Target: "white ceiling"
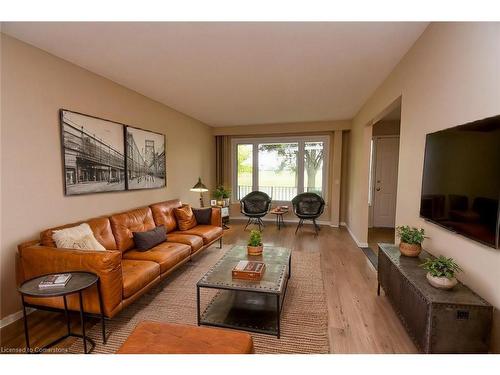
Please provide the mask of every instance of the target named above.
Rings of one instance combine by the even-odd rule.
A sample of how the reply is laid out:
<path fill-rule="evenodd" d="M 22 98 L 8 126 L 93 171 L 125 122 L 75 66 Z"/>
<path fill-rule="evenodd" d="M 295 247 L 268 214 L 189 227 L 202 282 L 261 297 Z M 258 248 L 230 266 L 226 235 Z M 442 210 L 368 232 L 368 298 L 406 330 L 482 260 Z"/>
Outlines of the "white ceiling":
<path fill-rule="evenodd" d="M 40 48 L 112 80 L 213 126 L 349 119 L 355 115 L 365 101 L 387 76 L 424 30 L 427 23 L 240 23 L 144 23 L 82 23 L 17 23 L 3 23 L 3 32 Z"/>

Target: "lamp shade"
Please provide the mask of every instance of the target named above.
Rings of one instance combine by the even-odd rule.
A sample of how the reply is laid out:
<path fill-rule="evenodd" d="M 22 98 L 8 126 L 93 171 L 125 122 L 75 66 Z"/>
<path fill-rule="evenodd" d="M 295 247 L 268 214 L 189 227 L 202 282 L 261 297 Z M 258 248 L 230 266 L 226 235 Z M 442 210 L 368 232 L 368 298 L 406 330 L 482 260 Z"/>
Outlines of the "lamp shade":
<path fill-rule="evenodd" d="M 190 190 L 190 191 L 199 192 L 207 192 L 208 190 L 206 186 L 202 183 L 201 178 L 200 176 L 198 180 L 198 181 Z"/>

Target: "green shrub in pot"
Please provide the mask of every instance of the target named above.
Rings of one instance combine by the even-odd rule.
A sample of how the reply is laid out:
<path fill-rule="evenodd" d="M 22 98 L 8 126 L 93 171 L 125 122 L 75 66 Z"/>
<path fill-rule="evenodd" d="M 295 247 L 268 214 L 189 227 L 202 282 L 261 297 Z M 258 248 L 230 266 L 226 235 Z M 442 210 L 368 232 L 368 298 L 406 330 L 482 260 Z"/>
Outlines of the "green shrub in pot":
<path fill-rule="evenodd" d="M 220 205 L 225 206 L 229 206 L 229 202 L 231 193 L 231 190 L 225 189 L 224 185 L 220 185 L 216 187 L 217 188 L 213 191 L 213 195 Z"/>
<path fill-rule="evenodd" d="M 249 237 L 247 249 L 248 254 L 254 256 L 261 255 L 263 250 L 262 235 L 261 231 L 256 230 L 252 230 Z"/>
<path fill-rule="evenodd" d="M 422 249 L 421 245 L 425 237 L 425 233 L 424 229 L 407 226 L 399 226 L 396 228 L 398 237 L 400 237 L 400 243 L 399 248 L 402 255 L 410 257 L 417 257 L 420 253 Z"/>
<path fill-rule="evenodd" d="M 455 276 L 455 274 L 462 271 L 459 265 L 451 258 L 447 258 L 443 256 L 440 256 L 436 258 L 427 258 L 420 266 L 429 272 L 426 274 L 427 279 L 431 285 L 437 288 L 444 289 L 450 289 L 454 287 L 457 283 Z"/>

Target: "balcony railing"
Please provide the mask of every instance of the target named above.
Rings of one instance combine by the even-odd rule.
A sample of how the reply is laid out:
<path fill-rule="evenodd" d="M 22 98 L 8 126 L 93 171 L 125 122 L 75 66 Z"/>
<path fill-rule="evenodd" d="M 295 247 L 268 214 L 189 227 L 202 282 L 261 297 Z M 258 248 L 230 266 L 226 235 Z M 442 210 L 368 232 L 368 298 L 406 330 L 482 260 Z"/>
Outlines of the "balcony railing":
<path fill-rule="evenodd" d="M 277 201 L 291 201 L 297 194 L 297 187 L 281 186 L 259 186 L 258 190 L 264 192 L 270 196 L 272 200 Z M 239 200 L 248 194 L 253 191 L 252 186 L 238 185 L 237 194 L 237 199 Z M 322 195 L 321 188 L 306 188 L 305 191 L 312 192 Z"/>

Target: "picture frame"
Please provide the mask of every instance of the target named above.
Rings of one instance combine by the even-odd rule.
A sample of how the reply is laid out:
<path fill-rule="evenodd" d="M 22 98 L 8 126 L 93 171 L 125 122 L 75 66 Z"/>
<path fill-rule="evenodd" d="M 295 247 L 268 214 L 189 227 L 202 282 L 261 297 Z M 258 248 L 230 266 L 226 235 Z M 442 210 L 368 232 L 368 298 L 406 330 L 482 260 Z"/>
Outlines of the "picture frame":
<path fill-rule="evenodd" d="M 65 109 L 60 109 L 60 125 L 64 194 L 67 196 L 119 191 L 126 191 L 125 166 L 125 146 L 124 133 L 125 125 L 117 122 Z"/>
<path fill-rule="evenodd" d="M 213 199 L 211 200 L 210 201 L 210 205 L 212 206 L 216 206 L 217 204 L 217 200 Z"/>
<path fill-rule="evenodd" d="M 166 187 L 166 160 L 165 156 L 166 148 L 166 136 L 163 134 L 143 129 L 130 126 L 125 126 L 125 156 L 126 180 L 127 190 L 136 190 L 160 188 Z"/>

